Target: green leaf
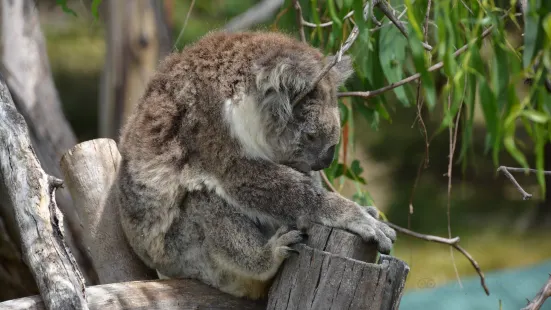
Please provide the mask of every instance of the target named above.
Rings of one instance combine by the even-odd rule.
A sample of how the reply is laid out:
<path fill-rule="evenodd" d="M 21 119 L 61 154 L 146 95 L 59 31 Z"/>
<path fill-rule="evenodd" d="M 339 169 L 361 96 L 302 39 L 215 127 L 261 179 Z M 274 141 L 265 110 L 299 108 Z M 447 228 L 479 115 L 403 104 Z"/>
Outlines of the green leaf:
<path fill-rule="evenodd" d="M 497 141 L 498 127 L 498 114 L 496 100 L 495 96 L 491 89 L 488 85 L 483 76 L 479 76 L 478 81 L 479 88 L 480 102 L 486 124 L 488 136 L 488 140 L 486 146 L 485 152 L 488 152 L 490 145 L 494 149 L 499 141 Z"/>
<path fill-rule="evenodd" d="M 525 14 L 524 48 L 523 55 L 523 65 L 525 68 L 529 66 L 535 56 L 543 47 L 543 41 L 544 35 L 543 30 L 543 16 L 544 16 L 551 11 L 551 1 L 545 0 L 531 0 L 528 6 L 529 10 Z"/>
<path fill-rule="evenodd" d="M 373 129 L 377 129 L 378 128 L 380 119 L 379 118 L 379 113 L 375 110 L 369 107 L 368 107 L 364 104 L 358 104 L 354 106 L 358 109 L 358 110 L 364 117 L 366 119 Z"/>
<path fill-rule="evenodd" d="M 103 0 L 93 0 L 91 7 L 92 13 L 95 17 L 97 20 L 99 17 L 99 7 L 102 1 Z"/>
<path fill-rule="evenodd" d="M 61 7 L 64 12 L 71 14 L 75 16 L 77 16 L 76 12 L 69 8 L 67 4 L 67 0 L 56 0 L 56 3 Z"/>
<path fill-rule="evenodd" d="M 497 99 L 498 109 L 501 110 L 506 106 L 508 98 L 509 75 L 510 69 L 508 64 L 508 60 L 507 53 L 501 46 L 497 45 L 494 48 L 495 56 L 493 60 L 492 73 L 493 86 L 496 94 L 498 95 Z M 498 40 L 503 38 L 499 38 Z"/>
<path fill-rule="evenodd" d="M 536 123 L 543 124 L 547 123 L 550 119 L 550 115 L 534 110 L 522 110 L 521 115 Z"/>
<path fill-rule="evenodd" d="M 406 59 L 406 52 L 407 40 L 399 31 L 396 27 L 385 27 L 380 30 L 379 54 L 381 67 L 385 76 L 390 83 L 398 81 L 402 79 L 404 74 L 402 66 Z M 399 101 L 405 106 L 410 106 L 409 98 L 404 87 L 402 86 L 396 88 L 393 90 Z"/>
<path fill-rule="evenodd" d="M 414 66 L 416 70 L 421 76 L 421 81 L 423 85 L 422 89 L 424 90 L 425 96 L 429 110 L 432 111 L 436 104 L 436 91 L 434 81 L 432 75 L 427 71 L 428 65 L 428 60 L 427 62 L 425 51 L 420 41 L 414 38 L 414 36 L 410 36 L 409 43 L 410 48 L 413 54 Z"/>
<path fill-rule="evenodd" d="M 545 137 L 545 130 L 543 126 L 536 123 L 534 127 L 535 139 L 536 166 L 537 171 L 536 176 L 539 184 L 542 191 L 542 194 L 545 198 L 545 190 L 546 192 L 545 183 L 545 179 L 543 171 L 545 169 L 544 164 L 544 146 L 547 140 Z"/>
<path fill-rule="evenodd" d="M 360 163 L 358 160 L 353 160 L 353 162 L 351 164 L 350 168 L 354 174 L 358 176 L 363 172 L 363 168 L 361 168 Z"/>

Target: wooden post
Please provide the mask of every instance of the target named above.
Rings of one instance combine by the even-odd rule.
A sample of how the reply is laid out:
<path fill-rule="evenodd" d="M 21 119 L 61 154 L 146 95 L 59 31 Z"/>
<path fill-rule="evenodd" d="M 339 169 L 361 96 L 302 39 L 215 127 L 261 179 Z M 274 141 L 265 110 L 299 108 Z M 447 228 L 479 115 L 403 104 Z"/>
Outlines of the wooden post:
<path fill-rule="evenodd" d="M 349 309 L 375 309 L 379 310 L 398 309 L 399 303 L 409 268 L 405 262 L 386 255 L 381 255 L 379 261 L 375 263 L 377 252 L 375 246 L 363 242 L 359 237 L 342 230 L 327 227 L 315 224 L 308 231 L 309 237 L 307 243 L 295 246 L 300 255 L 289 257 L 276 276 L 269 293 L 268 310 Z"/>
<path fill-rule="evenodd" d="M 68 151 L 61 159 L 61 166 L 67 186 L 75 203 L 76 210 L 83 222 L 83 230 L 87 232 L 84 241 L 90 250 L 89 254 L 99 279 L 100 284 L 114 283 L 157 278 L 155 272 L 143 264 L 127 243 L 119 221 L 116 197 L 116 192 L 112 186 L 120 161 L 120 154 L 114 141 L 110 139 L 96 139 L 78 144 Z"/>

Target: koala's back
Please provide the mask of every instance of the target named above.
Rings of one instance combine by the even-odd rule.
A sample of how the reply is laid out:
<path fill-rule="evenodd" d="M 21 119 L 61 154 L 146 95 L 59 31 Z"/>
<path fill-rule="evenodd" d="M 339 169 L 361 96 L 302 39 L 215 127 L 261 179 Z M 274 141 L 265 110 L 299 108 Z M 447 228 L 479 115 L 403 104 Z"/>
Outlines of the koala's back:
<path fill-rule="evenodd" d="M 250 88 L 255 81 L 251 71 L 255 61 L 272 61 L 279 54 L 310 54 L 321 61 L 323 55 L 315 49 L 283 34 L 270 32 L 234 33 L 210 33 L 181 52 L 170 55 L 162 62 L 126 125 L 121 136 L 122 151 L 129 155 L 139 153 L 141 157 L 163 159 L 176 163 L 180 168 L 195 155 L 190 149 L 204 148 L 199 152 L 211 152 L 221 148 L 222 142 L 230 140 L 222 123 L 221 108 L 225 100 L 232 99 L 238 101 L 240 96 Z M 216 141 L 209 145 L 204 141 Z"/>

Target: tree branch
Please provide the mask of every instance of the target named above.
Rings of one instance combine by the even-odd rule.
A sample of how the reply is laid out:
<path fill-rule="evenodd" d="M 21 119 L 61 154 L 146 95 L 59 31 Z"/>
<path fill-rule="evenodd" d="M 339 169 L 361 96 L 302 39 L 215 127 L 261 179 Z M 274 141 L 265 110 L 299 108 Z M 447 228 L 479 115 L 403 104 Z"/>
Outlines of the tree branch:
<path fill-rule="evenodd" d="M 300 5 L 299 0 L 293 0 L 293 3 L 295 11 L 297 23 L 299 27 L 299 31 L 301 40 L 302 42 L 306 42 L 306 39 L 304 29 L 304 20 L 302 14 L 302 9 Z"/>
<path fill-rule="evenodd" d="M 449 245 L 451 246 L 463 254 L 470 262 L 478 274 L 480 278 L 482 287 L 487 295 L 490 295 L 489 290 L 485 282 L 485 277 L 480 267 L 474 258 L 464 249 L 459 245 L 460 237 L 446 238 L 418 233 L 399 226 L 390 222 L 386 221 L 384 222 L 397 231 L 404 234 L 420 239 L 427 241 L 439 243 Z"/>
<path fill-rule="evenodd" d="M 73 256 L 65 244 L 62 225 L 63 221 L 55 200 L 55 189 L 62 185 L 60 180 L 49 175 L 43 170 L 31 144 L 26 123 L 23 117 L 16 109 L 7 86 L 2 76 L 0 76 L 0 190 L 6 198 L 6 203 L 14 215 L 21 240 L 23 256 L 36 282 L 47 309 L 88 309 L 86 302 L 84 290 L 84 282 Z"/>
<path fill-rule="evenodd" d="M 522 172 L 527 173 L 531 172 L 535 173 L 539 171 L 539 170 L 534 169 L 522 168 L 517 168 L 511 167 L 502 166 L 498 167 L 497 172 L 502 172 L 513 184 L 517 189 L 523 196 L 523 200 L 529 200 L 532 196 L 532 194 L 527 193 L 520 185 L 513 176 L 510 172 Z M 551 175 L 551 171 L 543 171 L 544 176 L 545 175 Z"/>
<path fill-rule="evenodd" d="M 539 310 L 546 300 L 547 298 L 551 297 L 551 274 L 549 278 L 549 279 L 541 289 L 536 295 L 533 300 L 529 302 L 527 306 L 520 310 Z"/>

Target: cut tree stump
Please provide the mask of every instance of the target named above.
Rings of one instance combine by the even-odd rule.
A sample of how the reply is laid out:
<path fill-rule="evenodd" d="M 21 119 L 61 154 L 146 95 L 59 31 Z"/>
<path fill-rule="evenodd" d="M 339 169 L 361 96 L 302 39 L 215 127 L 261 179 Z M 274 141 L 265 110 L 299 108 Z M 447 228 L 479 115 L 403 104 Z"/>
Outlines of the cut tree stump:
<path fill-rule="evenodd" d="M 300 244 L 294 247 L 299 251 L 299 255 L 290 257 L 283 265 L 277 275 L 271 287 L 267 306 L 268 310 L 348 309 L 352 310 L 357 309 L 398 309 L 404 286 L 409 270 L 408 265 L 404 262 L 388 255 L 381 255 L 378 263 L 374 263 L 377 253 L 374 245 L 366 244 L 358 237 L 346 231 L 315 224 L 308 231 L 309 238 L 306 244 Z"/>

